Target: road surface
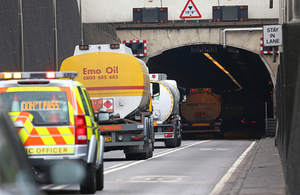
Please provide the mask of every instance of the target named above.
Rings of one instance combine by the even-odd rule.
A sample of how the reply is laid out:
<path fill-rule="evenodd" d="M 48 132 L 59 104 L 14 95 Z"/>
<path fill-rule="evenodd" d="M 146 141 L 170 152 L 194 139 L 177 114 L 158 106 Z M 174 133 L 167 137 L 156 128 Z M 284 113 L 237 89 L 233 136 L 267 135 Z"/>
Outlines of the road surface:
<path fill-rule="evenodd" d="M 96 194 L 107 195 L 175 195 L 208 195 L 219 194 L 227 191 L 231 189 L 240 174 L 250 155 L 249 154 L 255 143 L 255 139 L 245 140 L 224 140 L 207 139 L 205 140 L 183 140 L 181 146 L 176 148 L 166 148 L 162 142 L 156 142 L 154 154 L 152 158 L 145 160 L 126 160 L 123 151 L 112 151 L 104 154 L 104 177 L 105 181 L 103 191 L 96 192 Z M 41 187 L 46 194 L 79 194 L 79 185 L 48 185 Z"/>

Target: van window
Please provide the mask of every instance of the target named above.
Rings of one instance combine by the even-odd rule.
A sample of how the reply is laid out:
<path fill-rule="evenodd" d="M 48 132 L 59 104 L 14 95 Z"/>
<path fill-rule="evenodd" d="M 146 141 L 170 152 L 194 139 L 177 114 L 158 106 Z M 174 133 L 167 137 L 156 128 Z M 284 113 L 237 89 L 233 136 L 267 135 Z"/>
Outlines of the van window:
<path fill-rule="evenodd" d="M 69 124 L 69 117 L 68 102 L 66 92 L 60 91 L 23 91 L 21 92 L 5 92 L 1 93 L 1 97 L 6 104 L 8 111 L 14 112 L 18 112 L 25 111 L 30 113 L 34 116 L 33 122 L 37 125 L 65 125 Z"/>
<path fill-rule="evenodd" d="M 90 116 L 90 115 L 87 103 L 83 93 L 81 87 L 77 86 L 79 87 L 77 87 L 82 101 L 84 107 L 85 113 L 86 115 Z"/>
<path fill-rule="evenodd" d="M 86 90 L 84 90 L 85 96 L 86 96 L 88 105 L 90 109 L 88 110 L 93 111 L 93 107 L 90 99 L 88 94 Z M 90 113 L 92 117 L 94 117 L 93 113 L 95 113 L 93 112 L 91 113 Z"/>

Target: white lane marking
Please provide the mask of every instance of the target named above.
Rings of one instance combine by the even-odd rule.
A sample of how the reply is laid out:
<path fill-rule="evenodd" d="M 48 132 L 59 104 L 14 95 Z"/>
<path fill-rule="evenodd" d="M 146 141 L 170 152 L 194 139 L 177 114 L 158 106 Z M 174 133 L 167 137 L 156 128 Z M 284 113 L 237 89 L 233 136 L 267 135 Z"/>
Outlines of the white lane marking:
<path fill-rule="evenodd" d="M 223 148 L 202 148 L 199 150 L 206 151 L 224 151 L 229 149 Z"/>
<path fill-rule="evenodd" d="M 151 183 L 155 182 L 160 183 L 167 183 L 180 182 L 184 181 L 187 177 L 188 176 L 182 176 L 164 175 L 150 175 L 146 176 L 138 176 L 131 178 L 127 181 L 125 182 L 134 182 L 143 183 L 141 182 L 147 183 L 151 182 Z"/>
<path fill-rule="evenodd" d="M 210 195 L 216 195 L 220 193 L 223 188 L 225 184 L 234 172 L 235 170 L 246 156 L 247 154 L 252 148 L 255 144 L 256 143 L 254 140 L 251 144 L 241 155 L 235 162 L 232 166 L 222 178 L 217 184 L 214 188 Z"/>
<path fill-rule="evenodd" d="M 70 184 L 65 184 L 67 185 L 59 185 L 55 187 L 51 188 L 51 190 L 59 190 L 63 188 L 64 188 Z"/>
<path fill-rule="evenodd" d="M 120 166 L 131 163 L 129 162 L 125 162 L 127 163 L 123 163 L 111 166 L 104 169 L 105 172 L 106 170 L 114 168 Z"/>
<path fill-rule="evenodd" d="M 40 189 L 45 190 L 51 187 L 52 186 L 54 185 L 52 184 L 48 185 L 47 185 L 40 188 Z"/>
<path fill-rule="evenodd" d="M 144 162 L 150 160 L 166 155 L 171 153 L 185 149 L 202 143 L 208 142 L 210 140 L 204 140 L 206 141 L 202 141 L 198 142 L 185 146 L 178 148 L 167 150 L 166 152 L 158 154 L 153 155 L 153 157 L 145 160 L 140 160 L 123 166 L 115 168 L 113 168 L 109 170 L 105 170 L 104 173 L 105 174 L 106 174 L 120 170 L 136 165 Z"/>

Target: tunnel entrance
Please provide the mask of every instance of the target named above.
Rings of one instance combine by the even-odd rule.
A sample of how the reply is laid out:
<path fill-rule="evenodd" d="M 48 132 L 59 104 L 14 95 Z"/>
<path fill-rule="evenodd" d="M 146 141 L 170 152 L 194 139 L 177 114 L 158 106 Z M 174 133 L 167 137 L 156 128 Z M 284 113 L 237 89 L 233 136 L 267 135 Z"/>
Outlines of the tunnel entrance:
<path fill-rule="evenodd" d="M 253 53 L 246 50 L 228 46 L 224 49 L 221 45 L 190 45 L 168 50 L 157 56 L 150 58 L 147 63 L 150 73 L 164 73 L 168 75 L 168 79 L 173 79 L 177 81 L 178 86 L 186 88 L 187 94 L 191 88 L 212 88 L 214 92 L 222 97 L 222 118 L 226 131 L 241 130 L 245 131 L 248 127 L 253 131 L 257 131 L 263 134 L 265 126 L 264 122 L 267 114 L 268 118 L 273 117 L 273 84 L 268 71 L 258 54 Z"/>

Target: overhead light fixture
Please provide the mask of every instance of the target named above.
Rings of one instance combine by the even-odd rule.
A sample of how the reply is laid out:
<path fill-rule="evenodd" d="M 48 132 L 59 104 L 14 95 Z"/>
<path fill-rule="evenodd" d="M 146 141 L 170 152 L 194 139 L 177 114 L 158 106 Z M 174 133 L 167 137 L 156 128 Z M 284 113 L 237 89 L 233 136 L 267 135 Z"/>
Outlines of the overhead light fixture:
<path fill-rule="evenodd" d="M 229 76 L 230 78 L 239 88 L 234 90 L 237 91 L 238 91 L 242 89 L 242 87 L 233 77 L 228 71 L 213 58 L 207 53 L 202 53 L 210 60 L 220 69 L 226 74 L 227 74 L 228 78 Z"/>

